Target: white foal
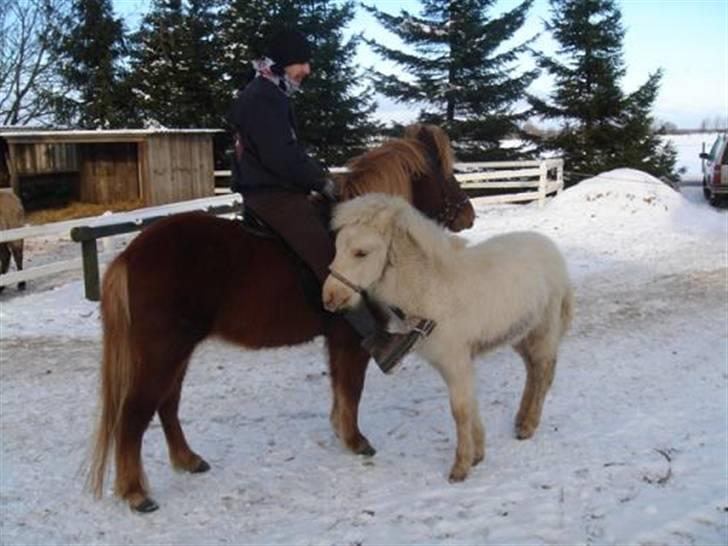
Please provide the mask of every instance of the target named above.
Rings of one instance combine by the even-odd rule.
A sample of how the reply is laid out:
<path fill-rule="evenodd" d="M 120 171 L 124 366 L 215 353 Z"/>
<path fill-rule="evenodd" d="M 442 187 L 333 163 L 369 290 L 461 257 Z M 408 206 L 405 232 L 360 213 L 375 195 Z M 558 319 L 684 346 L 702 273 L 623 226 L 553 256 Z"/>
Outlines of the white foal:
<path fill-rule="evenodd" d="M 408 316 L 426 317 L 437 322 L 434 331 L 415 346 L 415 350 L 438 370 L 448 385 L 451 407 L 457 430 L 457 447 L 450 481 L 461 481 L 484 456 L 484 431 L 476 402 L 473 357 L 504 344 L 511 344 L 526 364 L 526 383 L 516 421 L 516 434 L 519 439 L 531 438 L 539 424 L 545 395 L 553 382 L 558 346 L 569 325 L 572 315 L 572 289 L 563 257 L 550 239 L 535 232 L 519 232 L 497 236 L 469 248 L 461 238 L 448 234 L 401 199 L 374 193 L 336 206 L 333 225 L 336 232 L 336 256 L 331 266 L 332 273 L 323 286 L 323 303 L 328 310 L 335 311 L 357 305 L 363 291 L 387 304 L 398 307 Z"/>

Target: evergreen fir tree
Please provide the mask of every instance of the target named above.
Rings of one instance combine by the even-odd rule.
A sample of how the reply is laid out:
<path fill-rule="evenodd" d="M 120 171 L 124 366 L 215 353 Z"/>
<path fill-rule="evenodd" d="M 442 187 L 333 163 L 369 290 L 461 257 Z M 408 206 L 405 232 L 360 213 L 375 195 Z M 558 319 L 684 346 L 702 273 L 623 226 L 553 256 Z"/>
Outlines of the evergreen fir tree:
<path fill-rule="evenodd" d="M 217 46 L 215 42 L 216 28 L 213 0 L 155 0 L 149 13 L 144 17 L 139 30 L 133 37 L 132 72 L 130 79 L 135 97 L 135 103 L 143 117 L 144 124 L 178 128 L 213 128 L 221 126 L 223 110 L 220 94 L 221 86 Z"/>
<path fill-rule="evenodd" d="M 228 88 L 228 96 L 231 101 L 238 90 L 244 87 L 255 74 L 250 61 L 264 55 L 267 45 L 267 40 L 274 34 L 277 22 L 286 19 L 281 13 L 286 4 L 292 3 L 273 0 L 232 0 L 220 12 L 220 32 L 221 50 L 225 53 L 221 59 L 223 76 Z M 296 12 L 286 17 L 293 27 L 298 18 Z"/>
<path fill-rule="evenodd" d="M 382 56 L 402 66 L 409 78 L 375 73 L 376 88 L 388 96 L 405 103 L 424 104 L 419 116 L 420 120 L 442 126 L 454 141 L 457 156 L 463 160 L 502 159 L 518 155 L 519 150 L 505 150 L 499 147 L 501 140 L 516 132 L 528 115 L 525 110 L 518 111 L 516 103 L 525 97 L 525 90 L 537 75 L 537 71 L 531 70 L 514 75 L 514 64 L 527 49 L 528 42 L 504 51 L 504 45 L 522 27 L 533 0 L 525 0 L 509 11 L 493 17 L 488 14 L 496 0 L 422 0 L 422 14 L 419 18 L 404 10 L 396 17 L 369 6 L 365 6 L 387 30 L 395 34 L 406 44 L 412 46 L 415 52 L 409 53 L 389 48 L 370 40 L 366 41 Z"/>
<path fill-rule="evenodd" d="M 349 1 L 313 0 L 304 3 L 291 0 L 238 0 L 230 3 L 221 14 L 222 26 L 221 33 L 225 58 L 225 79 L 233 90 L 242 87 L 252 76 L 250 61 L 263 56 L 273 35 L 283 28 L 294 28 L 304 33 L 313 46 L 312 73 L 305 81 L 300 92 L 293 98 L 300 138 L 314 156 L 333 165 L 339 164 L 364 150 L 368 141 L 378 130 L 377 124 L 370 120 L 376 106 L 371 99 L 371 89 L 359 87 L 360 79 L 353 64 L 353 58 L 358 42 L 357 36 L 345 42 L 342 31 L 354 16 L 354 3 Z"/>
<path fill-rule="evenodd" d="M 125 51 L 124 38 L 124 27 L 121 19 L 114 17 L 111 0 L 73 0 L 66 31 L 59 38 L 55 50 L 61 57 L 59 72 L 66 85 L 75 91 L 69 94 L 54 96 L 56 122 L 73 125 L 88 129 L 121 127 L 127 125 L 129 97 L 124 82 L 122 62 Z"/>
<path fill-rule="evenodd" d="M 620 81 L 625 72 L 622 50 L 624 32 L 620 12 L 615 0 L 551 0 L 551 17 L 546 26 L 560 46 L 558 53 L 562 60 L 539 54 L 538 63 L 555 79 L 555 89 L 548 101 L 531 96 L 530 101 L 535 113 L 545 119 L 561 121 L 563 125 L 555 136 L 534 138 L 541 150 L 553 150 L 564 156 L 567 182 L 572 184 L 583 178 L 619 167 L 631 167 L 674 181 L 678 176 L 675 170 L 676 151 L 669 145 L 663 145 L 653 128 L 654 121 L 650 112 L 659 88 L 661 70 L 650 75 L 646 83 L 632 94 L 625 94 L 620 87 Z"/>
<path fill-rule="evenodd" d="M 313 72 L 304 84 L 301 100 L 296 99 L 296 109 L 303 141 L 311 145 L 317 156 L 334 165 L 340 165 L 350 158 L 363 152 L 371 138 L 379 131 L 379 125 L 370 118 L 376 108 L 371 88 L 358 86 L 364 79 L 357 71 L 353 61 L 360 38 L 356 36 L 344 42 L 342 32 L 354 16 L 354 2 L 339 3 L 328 0 L 319 0 L 302 5 L 301 29 L 311 40 L 314 52 L 312 63 Z"/>

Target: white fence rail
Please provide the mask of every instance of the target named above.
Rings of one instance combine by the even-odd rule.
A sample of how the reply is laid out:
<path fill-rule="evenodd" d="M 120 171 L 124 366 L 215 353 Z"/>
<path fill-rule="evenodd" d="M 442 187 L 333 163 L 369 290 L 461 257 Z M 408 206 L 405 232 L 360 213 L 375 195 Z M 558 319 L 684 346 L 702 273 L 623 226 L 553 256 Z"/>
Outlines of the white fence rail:
<path fill-rule="evenodd" d="M 525 189 L 530 191 L 478 197 L 479 203 L 494 204 L 513 202 L 538 201 L 539 206 L 543 206 L 547 196 L 562 191 L 563 187 L 563 159 L 543 159 L 541 160 L 505 161 L 501 162 L 464 162 L 455 164 L 455 178 L 465 190 L 498 189 Z M 214 175 L 219 178 L 229 178 L 232 173 L 228 170 L 217 170 Z M 345 167 L 334 167 L 329 170 L 333 173 L 342 173 L 347 171 Z M 224 193 L 227 189 L 217 189 L 220 194 Z"/>
<path fill-rule="evenodd" d="M 238 206 L 242 203 L 242 197 L 238 194 L 228 194 L 222 196 L 218 196 L 135 210 L 127 212 L 103 215 L 41 225 L 24 227 L 0 231 L 0 243 L 21 239 L 37 238 L 53 236 L 68 236 L 73 228 L 88 227 L 94 228 L 98 227 L 132 223 L 141 226 L 146 220 L 170 215 L 182 212 L 197 211 L 211 211 L 221 207 Z M 0 286 L 5 286 L 73 270 L 80 270 L 83 265 L 83 258 L 79 258 L 61 261 L 10 272 L 0 275 Z M 109 261 L 117 253 L 113 252 L 106 252 L 98 255 L 98 261 L 102 263 Z"/>
<path fill-rule="evenodd" d="M 543 206 L 548 195 L 559 193 L 563 190 L 563 159 L 544 159 L 540 160 L 501 162 L 459 163 L 454 166 L 458 172 L 455 176 L 465 190 L 492 189 L 525 189 L 529 191 L 478 197 L 478 203 L 495 204 L 538 200 L 539 206 Z"/>
<path fill-rule="evenodd" d="M 537 200 L 542 207 L 547 196 L 563 190 L 563 160 L 559 159 L 505 162 L 459 163 L 455 165 L 457 172 L 455 176 L 465 190 L 494 189 L 524 189 L 529 191 L 478 197 L 480 203 L 501 203 L 531 201 Z M 212 197 L 119 213 L 35 226 L 30 226 L 8 230 L 0 231 L 0 243 L 29 238 L 67 235 L 75 228 L 95 228 L 133 223 L 140 226 L 150 219 L 188 211 L 210 211 L 227 206 L 240 206 L 242 199 L 239 194 L 226 193 Z M 33 267 L 0 275 L 0 286 L 5 286 L 73 270 L 79 270 L 84 264 L 84 258 L 71 259 Z M 98 263 L 108 262 L 116 253 L 103 251 L 98 256 Z M 230 171 L 216 171 L 215 176 L 230 176 Z M 334 168 L 331 172 L 345 172 L 344 168 Z"/>

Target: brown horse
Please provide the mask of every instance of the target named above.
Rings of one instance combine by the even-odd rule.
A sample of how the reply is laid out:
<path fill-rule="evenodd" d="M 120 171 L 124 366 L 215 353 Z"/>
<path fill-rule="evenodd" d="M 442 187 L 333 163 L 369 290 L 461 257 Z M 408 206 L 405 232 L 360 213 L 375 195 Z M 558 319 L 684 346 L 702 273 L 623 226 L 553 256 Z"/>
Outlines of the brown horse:
<path fill-rule="evenodd" d="M 158 508 L 149 496 L 141 459 L 142 437 L 156 411 L 160 417 L 173 467 L 190 472 L 205 472 L 210 466 L 188 446 L 178 416 L 181 388 L 192 351 L 201 341 L 213 335 L 251 349 L 299 344 L 321 335 L 326 336 L 333 395 L 331 424 L 347 448 L 358 454 L 372 455 L 376 452 L 358 428 L 358 408 L 369 357 L 355 331 L 339 316 L 325 313 L 318 302 L 310 302 L 298 268 L 280 240 L 253 236 L 233 221 L 191 212 L 159 221 L 140 234 L 110 265 L 104 276 L 101 303 L 103 326 L 103 359 L 101 373 L 101 411 L 90 473 L 90 485 L 97 496 L 101 495 L 109 456 L 114 449 L 116 468 L 115 492 L 134 509 L 145 512 Z M 348 173 L 339 182 L 343 199 L 374 191 L 402 196 L 431 217 L 455 231 L 472 226 L 474 211 L 452 174 L 453 158 L 448 138 L 438 127 L 417 125 L 408 128 L 405 138 L 392 140 L 350 162 Z M 190 248 L 199 251 L 196 259 L 190 259 Z"/>

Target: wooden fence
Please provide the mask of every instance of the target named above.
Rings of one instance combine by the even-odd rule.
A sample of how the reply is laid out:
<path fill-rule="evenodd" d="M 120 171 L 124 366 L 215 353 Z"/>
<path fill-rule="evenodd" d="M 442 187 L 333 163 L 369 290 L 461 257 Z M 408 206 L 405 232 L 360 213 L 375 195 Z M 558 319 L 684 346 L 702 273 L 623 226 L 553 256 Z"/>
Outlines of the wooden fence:
<path fill-rule="evenodd" d="M 75 259 L 60 261 L 6 273 L 0 276 L 0 287 L 83 268 L 87 299 L 98 300 L 98 285 L 99 263 L 104 263 L 115 257 L 116 251 L 98 253 L 95 239 L 139 230 L 157 219 L 181 212 L 200 211 L 216 214 L 227 214 L 239 210 L 243 201 L 239 193 L 199 199 L 155 207 L 146 208 L 122 213 L 110 214 L 94 217 L 0 231 L 0 243 L 14 240 L 54 236 L 67 236 L 75 231 L 79 235 L 73 239 L 81 243 L 81 256 Z M 86 230 L 101 230 L 106 234 L 91 238 L 85 237 Z"/>
<path fill-rule="evenodd" d="M 99 274 L 99 264 L 110 260 L 117 252 L 99 252 L 96 239 L 139 230 L 159 218 L 177 213 L 191 211 L 204 211 L 215 214 L 226 214 L 240 209 L 242 202 L 240 194 L 227 194 L 127 212 L 42 225 L 0 231 L 0 243 L 14 240 L 71 234 L 74 241 L 81 243 L 81 254 L 79 258 L 29 268 L 0 275 L 0 287 L 25 281 L 83 268 L 86 294 L 89 299 L 98 300 L 99 294 L 98 280 Z M 512 162 L 460 163 L 454 165 L 459 172 L 455 176 L 465 190 L 488 189 L 523 189 L 527 191 L 500 195 L 478 197 L 479 203 L 497 203 L 537 201 L 542 207 L 548 195 L 560 192 L 563 188 L 563 160 L 559 159 Z M 229 176 L 229 172 L 216 171 L 216 176 Z M 342 168 L 335 168 L 333 172 L 343 172 Z"/>
<path fill-rule="evenodd" d="M 481 190 L 509 190 L 518 189 L 523 191 L 504 193 L 499 195 L 479 196 L 478 202 L 484 204 L 495 204 L 516 202 L 537 201 L 541 207 L 545 204 L 545 197 L 563 191 L 563 159 L 543 159 L 505 162 L 475 162 L 455 164 L 455 177 L 465 191 L 469 193 Z M 230 170 L 217 170 L 214 174 L 217 180 L 229 179 L 231 175 Z M 345 168 L 336 167 L 329 169 L 333 173 L 347 172 Z M 216 184 L 216 193 L 224 194 L 226 189 Z"/>
<path fill-rule="evenodd" d="M 537 160 L 501 162 L 461 163 L 455 165 L 457 172 L 455 176 L 465 191 L 471 190 L 492 189 L 525 190 L 512 193 L 477 197 L 480 204 L 494 204 L 529 201 L 538 201 L 540 208 L 544 205 L 547 196 L 556 193 L 560 193 L 563 189 L 563 159 L 543 159 Z"/>

